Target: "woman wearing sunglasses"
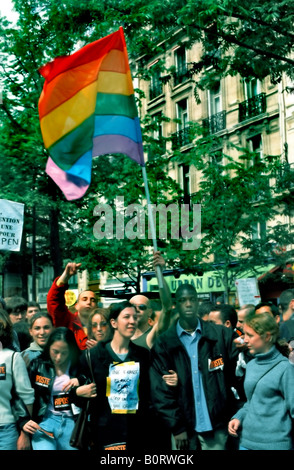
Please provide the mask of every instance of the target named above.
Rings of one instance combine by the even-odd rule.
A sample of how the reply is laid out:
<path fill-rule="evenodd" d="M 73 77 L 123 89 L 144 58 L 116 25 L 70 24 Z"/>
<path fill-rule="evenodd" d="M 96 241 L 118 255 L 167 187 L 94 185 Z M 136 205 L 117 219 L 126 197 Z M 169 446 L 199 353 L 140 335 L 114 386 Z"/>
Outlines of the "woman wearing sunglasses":
<path fill-rule="evenodd" d="M 102 341 L 106 341 L 110 339 L 112 332 L 111 327 L 109 321 L 109 309 L 103 308 L 95 308 L 89 317 L 88 328 L 88 336 L 87 347 L 90 348 L 96 346 L 98 342 Z"/>
<path fill-rule="evenodd" d="M 137 327 L 135 332 L 132 338 L 132 341 L 139 346 L 149 349 L 152 347 L 152 340 L 153 338 L 152 331 L 155 331 L 155 326 L 150 326 L 149 319 L 152 314 L 152 309 L 150 306 L 148 298 L 142 295 L 134 295 L 130 300 L 131 305 L 135 308 L 137 316 Z"/>

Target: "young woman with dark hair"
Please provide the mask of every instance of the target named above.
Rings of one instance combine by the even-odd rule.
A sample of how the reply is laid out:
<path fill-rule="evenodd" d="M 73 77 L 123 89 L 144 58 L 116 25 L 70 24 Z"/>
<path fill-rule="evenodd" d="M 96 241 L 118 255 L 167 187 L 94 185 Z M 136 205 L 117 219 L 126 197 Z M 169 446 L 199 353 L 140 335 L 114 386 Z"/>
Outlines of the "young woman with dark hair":
<path fill-rule="evenodd" d="M 76 378 L 77 365 L 80 353 L 73 332 L 65 327 L 57 327 L 51 334 L 47 342 L 41 355 L 31 361 L 28 368 L 31 383 L 35 391 L 35 400 L 32 420 L 27 423 L 24 428 L 25 431 L 32 434 L 32 444 L 33 450 L 76 450 L 70 446 L 70 439 L 75 422 L 74 417 L 75 408 L 70 400 L 69 393 L 72 387 L 77 386 L 78 382 Z"/>
<path fill-rule="evenodd" d="M 81 370 L 83 375 L 79 379 L 80 385 L 92 381 L 87 385 L 82 385 L 76 389 L 76 394 L 79 399 L 91 398 L 90 409 L 90 424 L 92 433 L 93 449 L 100 451 L 113 449 L 122 450 L 144 450 L 147 446 L 148 427 L 147 422 L 149 403 L 149 351 L 145 348 L 135 345 L 131 339 L 137 327 L 137 315 L 135 309 L 128 301 L 113 304 L 110 310 L 109 321 L 113 331 L 113 337 L 107 342 L 100 341 L 95 347 L 90 349 L 90 356 L 94 379 L 94 383 L 84 351 L 81 357 Z"/>

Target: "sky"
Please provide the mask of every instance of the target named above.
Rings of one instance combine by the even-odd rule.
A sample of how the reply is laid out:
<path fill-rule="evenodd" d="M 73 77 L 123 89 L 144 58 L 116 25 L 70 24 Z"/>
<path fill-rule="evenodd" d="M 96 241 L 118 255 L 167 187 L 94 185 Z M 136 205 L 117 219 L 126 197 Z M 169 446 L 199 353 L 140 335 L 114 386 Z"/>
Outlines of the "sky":
<path fill-rule="evenodd" d="M 12 0 L 1 0 L 0 5 L 0 12 L 1 16 L 5 16 L 11 21 L 13 21 L 17 19 L 17 13 L 13 11 L 13 4 Z"/>

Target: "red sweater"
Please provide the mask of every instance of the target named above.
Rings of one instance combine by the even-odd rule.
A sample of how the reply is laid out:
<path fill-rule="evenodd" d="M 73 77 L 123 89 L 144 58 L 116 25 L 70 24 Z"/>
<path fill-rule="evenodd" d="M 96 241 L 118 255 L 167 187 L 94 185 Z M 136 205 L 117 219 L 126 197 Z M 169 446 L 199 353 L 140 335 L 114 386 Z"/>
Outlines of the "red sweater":
<path fill-rule="evenodd" d="M 58 286 L 55 282 L 59 279 L 57 277 L 53 283 L 47 295 L 47 309 L 49 313 L 52 317 L 53 321 L 55 327 L 66 327 L 73 331 L 78 347 L 82 350 L 86 350 L 86 343 L 87 339 L 88 339 L 78 315 L 78 312 L 72 313 L 69 310 L 66 305 L 65 298 L 65 292 L 68 288 L 68 284 Z"/>

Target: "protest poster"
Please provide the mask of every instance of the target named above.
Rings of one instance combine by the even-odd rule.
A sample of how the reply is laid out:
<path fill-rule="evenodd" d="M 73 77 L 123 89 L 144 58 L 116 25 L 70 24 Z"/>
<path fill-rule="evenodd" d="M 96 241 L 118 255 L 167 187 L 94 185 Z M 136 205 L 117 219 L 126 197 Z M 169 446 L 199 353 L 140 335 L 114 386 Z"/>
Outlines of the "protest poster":
<path fill-rule="evenodd" d="M 20 251 L 22 236 L 24 217 L 24 204 L 4 199 L 0 199 L 0 250 L 11 251 Z"/>
<path fill-rule="evenodd" d="M 257 278 L 246 278 L 244 279 L 236 279 L 235 283 L 238 295 L 239 305 L 240 307 L 244 305 L 249 304 L 257 305 L 261 300 L 258 284 Z"/>
<path fill-rule="evenodd" d="M 112 364 L 109 367 L 109 375 L 107 378 L 107 396 L 112 413 L 122 414 L 135 413 L 138 408 L 138 384 L 140 372 L 140 367 L 139 363 L 133 362 L 124 362 L 126 363 Z"/>

